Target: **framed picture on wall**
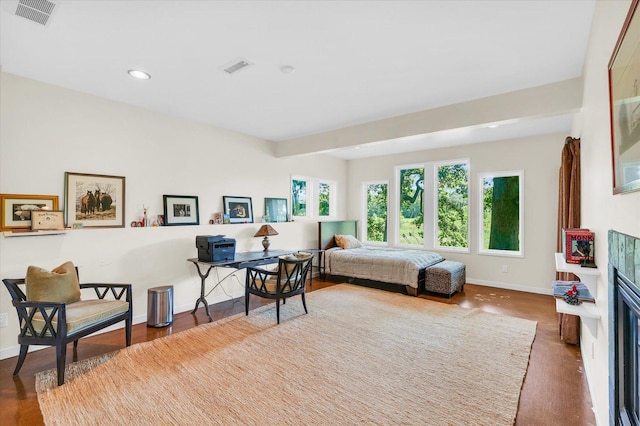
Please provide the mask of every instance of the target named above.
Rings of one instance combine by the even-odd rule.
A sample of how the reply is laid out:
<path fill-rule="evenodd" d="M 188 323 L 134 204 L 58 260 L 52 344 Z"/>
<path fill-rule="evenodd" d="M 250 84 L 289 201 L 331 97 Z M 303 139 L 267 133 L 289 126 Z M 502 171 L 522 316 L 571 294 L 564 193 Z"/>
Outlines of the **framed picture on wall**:
<path fill-rule="evenodd" d="M 230 223 L 253 223 L 254 221 L 253 216 L 252 201 L 250 197 L 223 196 L 224 213 L 228 215 Z"/>
<path fill-rule="evenodd" d="M 181 225 L 199 225 L 198 196 L 169 195 L 163 195 L 164 215 L 164 226 Z"/>
<path fill-rule="evenodd" d="M 634 0 L 631 6 L 609 63 L 610 112 L 613 177 L 613 193 L 616 194 L 640 190 L 640 40 L 638 36 L 640 30 L 640 16 L 636 12 L 639 4 L 638 0 Z"/>
<path fill-rule="evenodd" d="M 265 215 L 269 222 L 287 222 L 287 217 L 288 212 L 287 199 L 285 198 L 265 198 Z"/>
<path fill-rule="evenodd" d="M 32 211 L 37 210 L 50 211 L 58 209 L 58 195 L 34 195 L 12 194 L 0 194 L 0 231 L 27 231 L 31 229 L 31 215 Z"/>
<path fill-rule="evenodd" d="M 64 221 L 64 211 L 33 210 L 31 213 L 31 229 L 35 231 L 42 230 L 62 230 L 65 228 Z"/>
<path fill-rule="evenodd" d="M 104 175 L 65 172 L 65 214 L 67 226 L 104 228 L 111 227 L 124 227 L 125 207 L 125 177 Z"/>

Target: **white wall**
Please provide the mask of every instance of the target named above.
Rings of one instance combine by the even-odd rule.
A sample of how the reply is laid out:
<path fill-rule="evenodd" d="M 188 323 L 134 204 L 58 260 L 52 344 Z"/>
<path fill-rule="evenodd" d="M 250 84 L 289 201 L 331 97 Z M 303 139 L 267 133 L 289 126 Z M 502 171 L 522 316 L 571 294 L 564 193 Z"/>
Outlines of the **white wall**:
<path fill-rule="evenodd" d="M 146 321 L 146 293 L 148 288 L 160 285 L 174 285 L 176 312 L 192 309 L 200 291 L 200 280 L 193 265 L 185 259 L 197 256 L 194 236 L 224 234 L 237 240 L 237 250 L 261 250 L 260 238 L 253 237 L 260 224 L 207 225 L 213 213 L 222 211 L 222 195 L 252 196 L 254 215 L 259 221 L 264 212 L 264 197 L 289 198 L 290 175 L 294 174 L 335 180 L 340 188 L 346 187 L 346 161 L 321 155 L 276 159 L 273 155 L 274 147 L 271 142 L 198 123 L 153 112 L 0 72 L 0 193 L 59 195 L 61 206 L 64 202 L 64 171 L 126 176 L 125 228 L 70 230 L 66 235 L 0 238 L 0 278 L 23 277 L 29 264 L 52 268 L 69 259 L 79 266 L 81 281 L 131 282 L 134 289 L 134 315 L 137 322 Z M 141 217 L 143 205 L 148 207 L 151 218 L 163 213 L 162 194 L 199 196 L 200 225 L 151 228 L 130 228 L 128 223 Z M 273 249 L 299 249 L 317 246 L 317 222 L 274 223 L 280 235 L 271 237 Z M 0 312 L 9 313 L 9 327 L 0 330 L 0 358 L 16 355 L 18 327 L 16 314 L 5 289 L 0 291 Z M 346 190 L 338 193 L 338 219 L 344 218 L 346 210 Z M 232 280 L 223 285 L 228 294 L 236 296 L 242 293 L 242 287 Z M 219 289 L 207 299 L 211 304 L 229 297 Z"/>
<path fill-rule="evenodd" d="M 390 184 L 389 200 L 394 199 L 391 192 L 395 192 L 394 166 L 406 164 L 468 158 L 470 162 L 470 253 L 440 252 L 445 258 L 466 263 L 467 282 L 538 293 L 551 294 L 551 284 L 555 272 L 554 255 L 556 244 L 557 202 L 558 175 L 562 148 L 567 134 L 554 134 L 536 137 L 439 149 L 350 161 L 348 167 L 349 172 L 348 189 L 348 218 L 364 220 L 362 182 L 376 180 L 388 180 Z M 478 255 L 478 173 L 524 170 L 524 245 L 524 258 Z M 425 211 L 425 221 L 434 216 L 431 212 Z M 508 273 L 502 273 L 502 265 L 507 265 Z"/>
<path fill-rule="evenodd" d="M 600 271 L 596 299 L 602 318 L 598 323 L 597 336 L 592 336 L 587 327 L 582 327 L 581 345 L 584 362 L 598 423 L 602 425 L 608 424 L 608 360 L 609 340 L 608 331 L 607 256 L 608 250 L 607 233 L 610 228 L 629 235 L 640 236 L 640 192 L 617 195 L 612 194 L 611 142 L 609 116 L 608 79 L 607 74 L 608 64 L 631 2 L 625 1 L 599 1 L 596 5 L 587 55 L 584 68 L 584 102 L 581 116 L 576 125 L 575 135 L 581 137 L 582 195 L 582 226 L 590 228 L 596 233 L 595 245 L 596 261 Z"/>

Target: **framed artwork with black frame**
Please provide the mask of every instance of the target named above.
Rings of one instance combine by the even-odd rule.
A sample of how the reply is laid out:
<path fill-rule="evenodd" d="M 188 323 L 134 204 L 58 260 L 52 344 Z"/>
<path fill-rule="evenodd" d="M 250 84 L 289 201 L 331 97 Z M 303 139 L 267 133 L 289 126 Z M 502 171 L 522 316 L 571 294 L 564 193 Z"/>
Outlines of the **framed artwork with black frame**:
<path fill-rule="evenodd" d="M 265 215 L 268 219 L 269 222 L 287 222 L 288 213 L 287 198 L 265 198 Z"/>
<path fill-rule="evenodd" d="M 638 0 L 633 0 L 608 66 L 609 78 L 611 137 L 613 176 L 613 193 L 617 194 L 640 190 L 640 66 L 640 40 L 638 36 L 640 29 L 640 17 L 635 14 L 639 4 Z"/>
<path fill-rule="evenodd" d="M 229 215 L 230 223 L 254 223 L 252 204 L 252 199 L 249 197 L 223 196 L 224 213 Z"/>
<path fill-rule="evenodd" d="M 164 226 L 185 225 L 199 225 L 199 217 L 198 196 L 168 195 L 163 195 L 164 215 Z"/>
<path fill-rule="evenodd" d="M 84 227 L 106 228 L 111 227 L 124 227 L 125 213 L 125 177 L 93 174 L 65 172 L 65 215 L 67 226 L 80 225 Z"/>

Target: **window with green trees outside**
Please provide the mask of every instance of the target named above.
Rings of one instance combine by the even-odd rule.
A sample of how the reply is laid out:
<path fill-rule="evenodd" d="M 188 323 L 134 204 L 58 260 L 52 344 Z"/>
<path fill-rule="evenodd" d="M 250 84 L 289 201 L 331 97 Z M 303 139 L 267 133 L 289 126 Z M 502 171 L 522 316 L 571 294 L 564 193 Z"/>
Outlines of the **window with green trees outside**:
<path fill-rule="evenodd" d="M 388 182 L 380 182 L 378 183 L 365 183 L 366 204 L 367 208 L 366 237 L 366 241 L 375 242 L 387 242 L 387 230 L 388 224 L 387 220 L 388 214 Z"/>
<path fill-rule="evenodd" d="M 468 232 L 469 228 L 468 224 L 469 208 L 468 187 L 469 181 L 468 176 L 469 162 L 442 164 L 437 166 L 436 174 L 437 208 L 437 247 L 468 248 L 469 244 Z"/>
<path fill-rule="evenodd" d="M 424 167 L 411 168 L 400 169 L 399 178 L 399 194 L 400 203 L 399 214 L 399 243 L 403 244 L 424 246 Z"/>

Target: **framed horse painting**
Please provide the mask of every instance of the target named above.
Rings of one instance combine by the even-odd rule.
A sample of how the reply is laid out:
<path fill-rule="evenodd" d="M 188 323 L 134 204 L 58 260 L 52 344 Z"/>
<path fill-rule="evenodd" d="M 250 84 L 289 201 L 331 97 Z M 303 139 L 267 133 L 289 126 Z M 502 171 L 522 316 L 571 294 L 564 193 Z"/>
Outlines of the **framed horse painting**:
<path fill-rule="evenodd" d="M 67 225 L 75 228 L 86 227 L 96 227 L 100 228 L 111 227 L 124 227 L 125 207 L 125 177 L 119 176 L 114 176 L 65 172 L 65 218 Z"/>

